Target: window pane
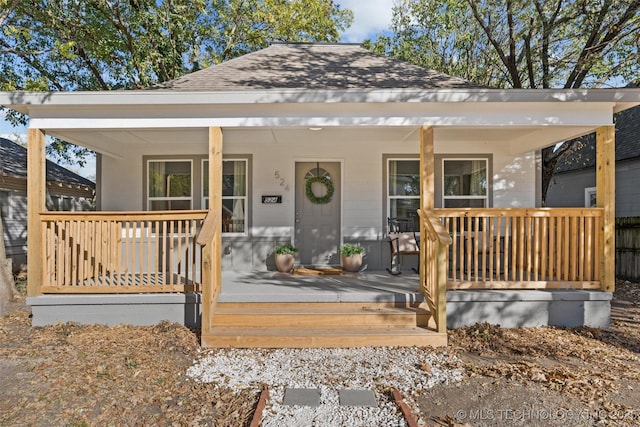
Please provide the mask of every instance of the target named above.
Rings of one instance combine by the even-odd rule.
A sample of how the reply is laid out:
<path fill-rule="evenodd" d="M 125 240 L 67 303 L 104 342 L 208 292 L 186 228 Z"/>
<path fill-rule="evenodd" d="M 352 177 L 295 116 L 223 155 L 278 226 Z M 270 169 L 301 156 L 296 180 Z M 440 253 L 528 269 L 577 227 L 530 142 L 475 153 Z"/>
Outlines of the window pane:
<path fill-rule="evenodd" d="M 226 233 L 244 233 L 246 218 L 245 220 L 247 188 L 247 162 L 244 160 L 223 160 L 222 192 L 223 196 L 222 201 L 222 231 Z M 209 209 L 209 201 L 208 197 L 209 187 L 208 176 L 209 162 L 204 160 L 202 173 L 203 203 L 203 209 Z"/>
<path fill-rule="evenodd" d="M 150 210 L 156 211 L 157 210 L 191 210 L 191 204 L 190 200 L 151 200 L 150 203 Z"/>
<path fill-rule="evenodd" d="M 485 208 L 485 199 L 461 199 L 455 198 L 457 199 L 445 199 L 444 202 L 445 208 Z"/>
<path fill-rule="evenodd" d="M 209 162 L 205 160 L 202 164 L 202 185 L 203 197 L 208 197 L 209 191 L 209 181 L 208 176 Z"/>
<path fill-rule="evenodd" d="M 390 217 L 417 217 L 417 211 L 420 205 L 420 198 L 404 198 L 402 199 L 390 199 Z"/>
<path fill-rule="evenodd" d="M 246 196 L 246 161 L 230 161 L 223 161 L 223 175 L 222 179 L 223 191 L 223 196 Z M 204 160 L 202 173 L 203 195 L 206 197 L 209 191 L 208 170 L 209 162 Z"/>
<path fill-rule="evenodd" d="M 223 196 L 246 196 L 246 161 L 223 161 L 222 192 Z"/>
<path fill-rule="evenodd" d="M 420 185 L 419 160 L 393 160 L 389 162 L 389 178 L 388 187 L 390 196 L 420 196 Z"/>
<path fill-rule="evenodd" d="M 187 161 L 154 161 L 149 163 L 148 179 L 149 185 L 149 197 L 191 197 L 191 163 Z"/>
<path fill-rule="evenodd" d="M 444 177 L 443 179 L 445 196 L 467 196 L 472 195 L 483 196 L 487 194 L 487 164 L 485 160 L 444 160 Z"/>
<path fill-rule="evenodd" d="M 222 199 L 222 216 L 223 232 L 244 232 L 245 216 L 245 199 Z"/>
<path fill-rule="evenodd" d="M 10 213 L 11 213 L 10 207 L 9 202 L 10 204 L 9 192 L 5 191 L 0 191 L 0 212 L 1 218 L 7 219 L 11 219 Z"/>

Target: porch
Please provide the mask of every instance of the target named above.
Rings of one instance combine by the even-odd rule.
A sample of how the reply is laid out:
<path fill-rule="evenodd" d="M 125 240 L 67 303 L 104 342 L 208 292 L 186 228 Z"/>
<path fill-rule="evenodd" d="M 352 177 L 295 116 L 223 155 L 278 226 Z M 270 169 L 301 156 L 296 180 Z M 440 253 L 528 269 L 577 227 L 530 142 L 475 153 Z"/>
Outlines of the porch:
<path fill-rule="evenodd" d="M 215 216 L 207 216 L 207 211 L 59 213 L 40 213 L 44 264 L 43 279 L 37 296 L 28 300 L 34 311 L 34 325 L 65 321 L 149 324 L 168 319 L 203 328 L 203 345 L 249 347 L 407 345 L 446 345 L 446 326 L 457 327 L 484 321 L 511 327 L 553 325 L 607 327 L 610 295 L 600 281 L 602 209 L 492 209 L 439 209 L 421 212 L 420 274 L 406 273 L 396 277 L 380 270 L 321 276 L 302 276 L 263 270 L 245 271 L 220 271 L 219 280 L 206 286 L 206 250 Z M 207 288 L 215 290 L 208 324 L 203 324 Z"/>
<path fill-rule="evenodd" d="M 204 344 L 212 346 L 296 347 L 333 346 L 404 345 L 446 345 L 446 335 L 438 333 L 420 288 L 420 276 L 409 271 L 400 276 L 393 276 L 384 271 L 366 271 L 335 276 L 303 276 L 267 271 L 224 271 L 222 275 L 223 285 L 213 317 L 213 333 L 204 337 Z M 574 327 L 579 326 L 608 327 L 611 294 L 594 290 L 568 289 L 450 289 L 446 295 L 446 320 L 449 328 L 467 326 L 479 322 L 487 322 L 505 327 L 528 327 L 543 326 Z M 82 323 L 154 325 L 165 319 L 200 329 L 202 300 L 200 291 L 183 293 L 93 294 L 49 294 L 28 298 L 33 312 L 33 325 L 38 326 L 70 321 Z"/>

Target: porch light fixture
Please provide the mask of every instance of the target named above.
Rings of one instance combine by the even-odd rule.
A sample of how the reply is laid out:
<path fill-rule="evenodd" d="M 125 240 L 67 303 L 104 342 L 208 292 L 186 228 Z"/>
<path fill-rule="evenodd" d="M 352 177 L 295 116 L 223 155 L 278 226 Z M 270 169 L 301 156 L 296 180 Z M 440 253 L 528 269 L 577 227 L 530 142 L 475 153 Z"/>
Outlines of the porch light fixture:
<path fill-rule="evenodd" d="M 324 128 L 320 127 L 309 127 L 309 130 L 314 131 L 320 131 Z"/>

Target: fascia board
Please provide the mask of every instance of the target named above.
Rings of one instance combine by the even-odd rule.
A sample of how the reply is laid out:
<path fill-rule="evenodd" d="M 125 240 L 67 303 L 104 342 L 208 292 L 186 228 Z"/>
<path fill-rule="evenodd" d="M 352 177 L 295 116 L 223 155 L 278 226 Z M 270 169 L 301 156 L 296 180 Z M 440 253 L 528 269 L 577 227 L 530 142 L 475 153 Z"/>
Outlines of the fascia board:
<path fill-rule="evenodd" d="M 59 107 L 53 110 L 39 107 L 31 109 L 30 127 L 44 129 L 82 129 L 171 128 L 190 128 L 216 126 L 237 127 L 346 126 L 579 126 L 608 125 L 612 123 L 612 103 L 579 103 L 570 105 L 558 103 L 494 103 L 477 103 L 357 104 L 311 104 L 299 105 L 287 104 L 233 105 L 183 106 L 179 108 L 153 105 L 142 108 L 130 105 L 120 107 L 106 106 L 87 108 L 76 106 Z"/>
<path fill-rule="evenodd" d="M 54 106 L 145 105 L 192 105 L 215 104 L 340 103 L 420 103 L 497 102 L 501 103 L 524 102 L 603 102 L 614 103 L 622 107 L 640 105 L 640 89 L 622 89 L 435 89 L 429 90 L 407 89 L 390 89 L 304 90 L 269 90 L 194 92 L 157 91 L 149 90 L 127 91 L 73 92 L 0 92 L 0 104 L 22 112 L 27 112 L 33 106 Z"/>

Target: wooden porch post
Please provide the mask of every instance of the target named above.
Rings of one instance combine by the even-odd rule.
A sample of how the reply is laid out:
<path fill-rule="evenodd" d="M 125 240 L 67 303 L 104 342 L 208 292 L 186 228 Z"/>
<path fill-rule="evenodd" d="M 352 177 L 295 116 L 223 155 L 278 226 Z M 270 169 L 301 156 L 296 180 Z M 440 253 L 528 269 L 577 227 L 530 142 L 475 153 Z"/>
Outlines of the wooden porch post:
<path fill-rule="evenodd" d="M 41 294 L 41 288 L 44 276 L 43 268 L 45 261 L 43 255 L 44 242 L 42 240 L 40 213 L 46 210 L 46 172 L 45 149 L 45 133 L 38 129 L 28 129 L 27 174 L 27 290 L 28 296 L 36 296 Z"/>
<path fill-rule="evenodd" d="M 596 129 L 596 203 L 597 207 L 603 208 L 602 228 L 599 236 L 601 252 L 600 259 L 600 276 L 601 290 L 614 293 L 615 287 L 615 126 L 603 126 Z"/>
<path fill-rule="evenodd" d="M 421 211 L 432 211 L 435 206 L 435 184 L 434 173 L 435 168 L 434 151 L 434 133 L 432 127 L 422 127 L 420 135 L 420 205 Z M 436 323 L 438 332 L 442 333 L 446 333 L 446 284 L 447 280 L 446 253 L 447 247 L 438 243 L 437 261 L 438 269 L 436 274 L 430 276 L 435 278 L 436 282 L 435 291 L 436 295 L 432 295 L 436 309 L 434 316 Z M 423 287 L 427 276 L 426 261 L 420 267 L 420 278 Z M 427 236 L 427 232 L 423 221 L 420 221 L 420 236 Z M 423 244 L 421 250 L 421 260 L 426 260 L 425 254 L 426 244 Z"/>
<path fill-rule="evenodd" d="M 220 216 L 222 211 L 222 156 L 223 136 L 221 127 L 210 127 L 209 132 L 209 146 L 208 150 L 209 172 L 209 209 L 208 216 L 215 219 L 212 241 L 206 243 L 203 249 L 202 274 L 203 281 L 202 298 L 202 313 L 201 326 L 203 336 L 211 331 L 213 311 L 221 286 L 222 224 Z"/>
<path fill-rule="evenodd" d="M 434 192 L 435 188 L 434 181 L 434 151 L 433 128 L 429 127 L 422 127 L 421 131 L 420 162 L 420 171 L 421 175 L 420 180 L 421 185 L 420 200 L 421 209 L 426 210 L 434 210 Z"/>

